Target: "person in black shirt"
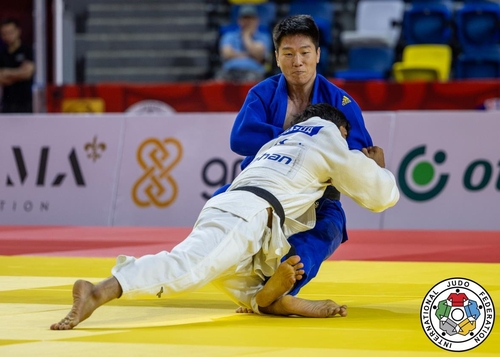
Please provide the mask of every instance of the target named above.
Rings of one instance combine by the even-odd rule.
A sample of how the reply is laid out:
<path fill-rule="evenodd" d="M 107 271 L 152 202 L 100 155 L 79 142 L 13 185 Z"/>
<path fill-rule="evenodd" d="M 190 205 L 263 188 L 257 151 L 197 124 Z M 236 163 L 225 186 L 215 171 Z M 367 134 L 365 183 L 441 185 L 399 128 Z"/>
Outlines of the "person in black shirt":
<path fill-rule="evenodd" d="M 5 45 L 0 52 L 0 83 L 3 87 L 2 108 L 2 113 L 29 113 L 33 112 L 32 97 L 32 86 L 35 67 L 33 60 L 33 52 L 31 47 L 26 45 L 21 42 L 21 29 L 19 23 L 16 19 L 5 19 L 0 24 L 0 32 L 1 38 Z"/>

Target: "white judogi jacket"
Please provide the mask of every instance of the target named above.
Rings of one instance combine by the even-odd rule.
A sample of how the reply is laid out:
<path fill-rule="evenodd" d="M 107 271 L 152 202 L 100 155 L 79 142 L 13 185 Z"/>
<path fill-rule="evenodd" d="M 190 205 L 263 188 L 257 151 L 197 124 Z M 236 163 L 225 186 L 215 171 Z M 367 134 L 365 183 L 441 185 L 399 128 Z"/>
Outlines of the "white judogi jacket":
<path fill-rule="evenodd" d="M 139 258 L 119 256 L 112 272 L 119 282 L 124 293 L 130 296 L 145 293 L 157 297 L 193 290 L 211 281 L 223 290 L 239 305 L 249 307 L 259 312 L 254 298 L 264 282 L 264 276 L 271 276 L 290 247 L 286 238 L 291 235 L 315 227 L 315 202 L 321 197 L 326 186 L 332 184 L 342 193 L 352 198 L 360 205 L 377 212 L 393 206 L 400 197 L 393 174 L 379 166 L 360 151 L 350 150 L 336 125 L 328 121 L 315 117 L 291 128 L 262 148 L 253 161 L 234 181 L 227 192 L 216 196 L 207 201 L 190 235 L 170 252 L 165 251 Z M 267 226 L 269 202 L 249 192 L 230 190 L 243 186 L 257 186 L 270 192 L 282 203 L 286 218 L 282 231 L 278 215 L 274 213 L 271 231 Z"/>
<path fill-rule="evenodd" d="M 290 128 L 274 140 L 265 145 L 257 154 L 252 162 L 234 181 L 229 189 L 243 186 L 254 185 L 268 190 L 280 201 L 284 209 L 286 218 L 285 227 L 285 234 L 289 236 L 297 232 L 312 228 L 315 223 L 315 213 L 314 202 L 321 198 L 326 187 L 331 184 L 343 194 L 350 197 L 360 205 L 374 212 L 380 212 L 395 205 L 399 198 L 399 193 L 394 176 L 389 170 L 380 167 L 371 159 L 365 156 L 361 151 L 349 149 L 346 141 L 334 123 L 315 117 Z"/>

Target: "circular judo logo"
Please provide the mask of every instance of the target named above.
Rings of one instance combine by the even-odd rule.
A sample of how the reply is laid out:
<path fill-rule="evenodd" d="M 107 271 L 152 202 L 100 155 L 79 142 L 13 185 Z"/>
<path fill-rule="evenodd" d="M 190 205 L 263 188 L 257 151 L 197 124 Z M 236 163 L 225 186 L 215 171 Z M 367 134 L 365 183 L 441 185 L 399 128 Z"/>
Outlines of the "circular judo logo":
<path fill-rule="evenodd" d="M 495 316 L 493 301 L 485 289 L 475 282 L 464 278 L 451 278 L 440 282 L 430 289 L 423 301 L 420 312 L 421 323 L 424 331 L 428 338 L 439 347 L 446 350 L 458 352 L 470 350 L 476 347 L 486 340 L 493 328 Z"/>

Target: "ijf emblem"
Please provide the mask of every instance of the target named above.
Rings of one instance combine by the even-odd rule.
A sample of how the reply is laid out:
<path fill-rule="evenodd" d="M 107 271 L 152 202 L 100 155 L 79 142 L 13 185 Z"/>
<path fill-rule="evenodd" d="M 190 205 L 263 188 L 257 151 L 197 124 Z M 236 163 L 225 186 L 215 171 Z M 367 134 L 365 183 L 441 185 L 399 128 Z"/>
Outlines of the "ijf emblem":
<path fill-rule="evenodd" d="M 452 278 L 440 282 L 429 290 L 422 303 L 420 316 L 423 329 L 429 339 L 439 347 L 446 350 L 460 352 L 472 349 L 483 343 L 492 331 L 495 317 L 495 312 L 492 299 L 485 289 L 475 282 L 464 278 Z"/>

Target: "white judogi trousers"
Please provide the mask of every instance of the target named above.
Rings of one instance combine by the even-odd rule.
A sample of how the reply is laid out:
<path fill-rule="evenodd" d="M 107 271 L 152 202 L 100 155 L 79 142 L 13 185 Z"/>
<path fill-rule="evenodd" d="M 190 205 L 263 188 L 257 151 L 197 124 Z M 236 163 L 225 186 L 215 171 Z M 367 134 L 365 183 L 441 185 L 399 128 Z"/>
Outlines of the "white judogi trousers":
<path fill-rule="evenodd" d="M 262 288 L 265 276 L 271 276 L 280 263 L 281 257 L 287 253 L 290 247 L 280 227 L 279 217 L 273 212 L 273 229 L 267 228 L 269 203 L 249 192 L 236 191 L 217 196 L 209 201 L 202 211 L 192 231 L 186 239 L 175 247 L 171 252 L 163 251 L 153 255 L 146 255 L 137 259 L 130 256 L 119 256 L 112 270 L 113 275 L 121 285 L 124 296 L 151 295 L 161 297 L 195 290 L 210 282 L 226 293 L 238 305 L 250 308 L 258 314 L 258 307 L 255 302 L 255 294 Z M 235 208 L 235 197 L 238 203 Z"/>

